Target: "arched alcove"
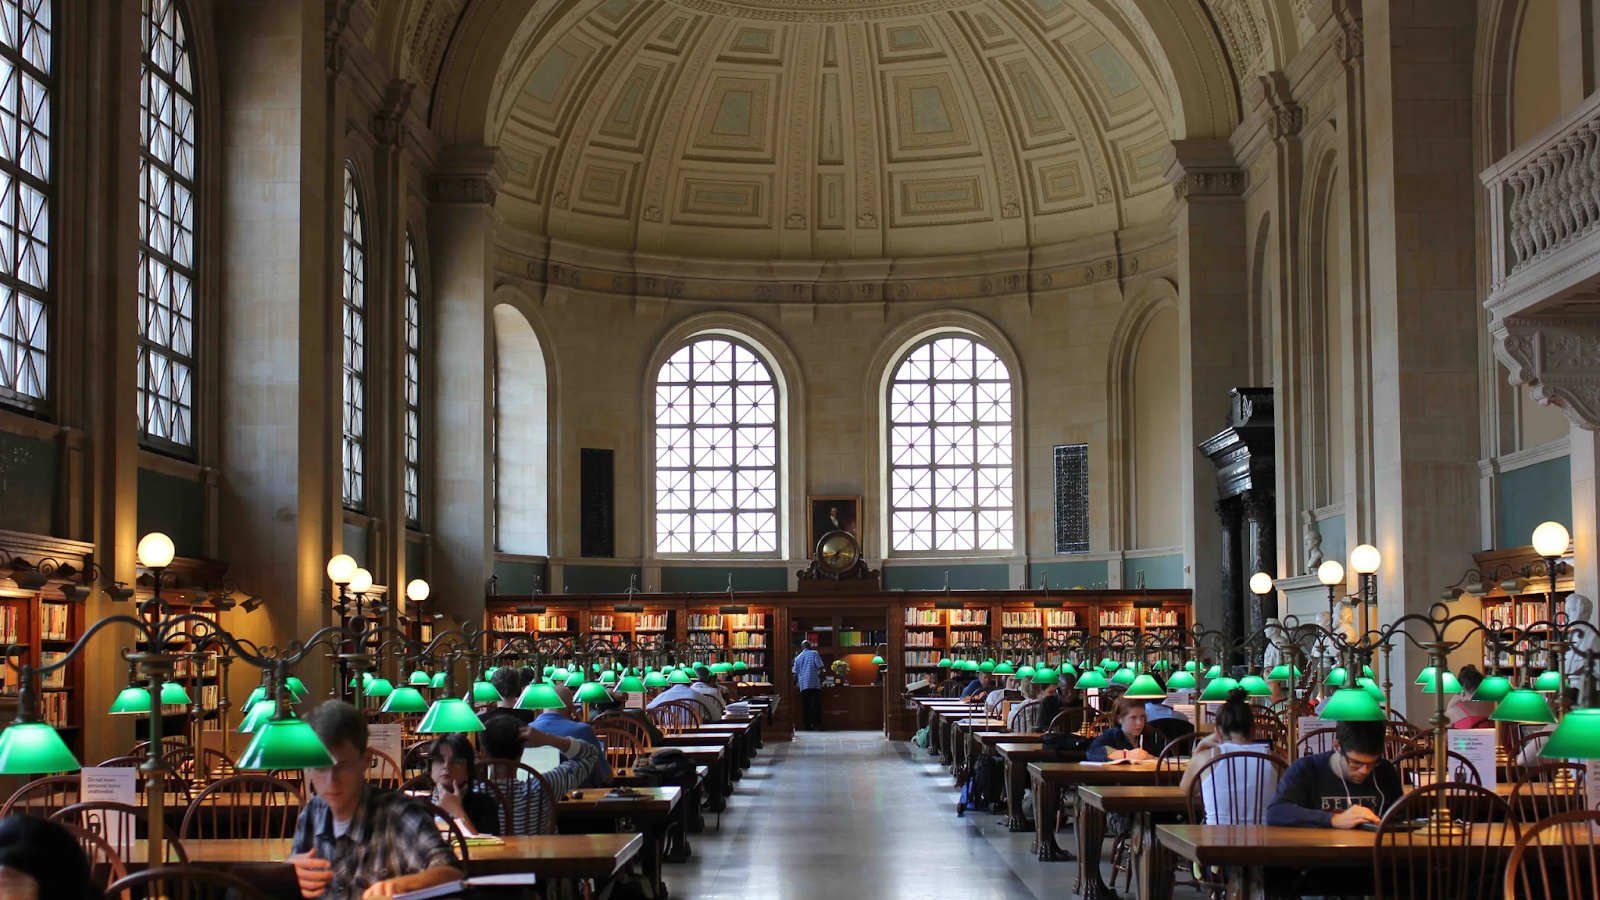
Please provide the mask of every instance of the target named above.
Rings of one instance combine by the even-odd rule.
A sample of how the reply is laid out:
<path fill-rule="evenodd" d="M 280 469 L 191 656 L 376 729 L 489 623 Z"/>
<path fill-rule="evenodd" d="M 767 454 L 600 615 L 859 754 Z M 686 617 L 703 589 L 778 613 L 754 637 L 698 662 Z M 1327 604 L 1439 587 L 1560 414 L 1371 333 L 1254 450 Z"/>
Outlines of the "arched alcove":
<path fill-rule="evenodd" d="M 1181 407 L 1179 395 L 1179 369 L 1178 316 L 1175 308 L 1163 307 L 1150 316 L 1144 329 L 1132 367 L 1133 478 L 1134 546 L 1138 549 L 1177 547 L 1183 544 L 1182 516 L 1174 514 L 1174 500 L 1183 496 Z"/>
<path fill-rule="evenodd" d="M 507 303 L 494 306 L 495 389 L 494 396 L 496 548 L 499 552 L 538 556 L 548 555 L 550 546 L 549 507 L 549 389 L 545 353 L 536 332 L 521 312 Z"/>

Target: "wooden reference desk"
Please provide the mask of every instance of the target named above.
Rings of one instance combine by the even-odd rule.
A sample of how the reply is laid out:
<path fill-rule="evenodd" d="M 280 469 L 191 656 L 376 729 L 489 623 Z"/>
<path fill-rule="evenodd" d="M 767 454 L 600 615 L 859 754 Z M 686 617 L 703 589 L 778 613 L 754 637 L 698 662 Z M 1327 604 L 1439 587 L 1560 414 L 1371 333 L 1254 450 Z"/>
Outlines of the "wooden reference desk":
<path fill-rule="evenodd" d="M 1022 800 L 1028 785 L 1028 764 L 1038 762 L 1081 762 L 1085 757 L 1084 751 L 1071 751 L 1061 752 L 1045 749 L 1040 741 L 1020 740 L 1016 741 L 996 741 L 993 745 L 996 752 L 1003 760 L 1005 769 L 1007 816 L 1005 821 L 1009 831 L 1021 833 L 1028 830 L 1027 821 L 1023 813 Z"/>
<path fill-rule="evenodd" d="M 1096 765 L 1081 763 L 1038 762 L 1027 765 L 1034 797 L 1036 829 L 1035 852 L 1040 861 L 1063 861 L 1076 859 L 1074 855 L 1062 849 L 1055 840 L 1055 819 L 1059 804 L 1059 795 L 1062 791 L 1073 790 L 1082 785 L 1154 785 L 1160 782 L 1154 762 L 1111 765 Z M 1159 777 L 1177 779 L 1182 773 L 1168 770 Z"/>
<path fill-rule="evenodd" d="M 633 788 L 640 796 L 632 799 L 606 798 L 607 788 L 588 788 L 573 792 L 557 804 L 558 821 L 563 828 L 573 819 L 583 820 L 608 819 L 616 827 L 624 818 L 634 824 L 647 841 L 643 856 L 643 871 L 650 884 L 655 887 L 654 896 L 662 899 L 668 894 L 661 876 L 665 855 L 667 835 L 673 820 L 673 809 L 679 805 L 683 795 L 682 789 L 675 786 Z M 473 865 L 477 858 L 473 852 Z"/>

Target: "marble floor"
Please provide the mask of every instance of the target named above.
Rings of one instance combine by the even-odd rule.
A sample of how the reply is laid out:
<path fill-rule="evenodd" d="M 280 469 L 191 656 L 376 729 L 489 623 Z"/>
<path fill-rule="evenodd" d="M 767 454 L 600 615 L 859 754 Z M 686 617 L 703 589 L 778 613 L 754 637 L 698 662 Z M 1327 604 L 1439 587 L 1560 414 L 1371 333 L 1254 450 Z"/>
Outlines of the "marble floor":
<path fill-rule="evenodd" d="M 867 732 L 800 732 L 791 743 L 769 742 L 739 783 L 717 831 L 714 816 L 708 816 L 706 832 L 693 837 L 694 856 L 685 864 L 668 866 L 665 875 L 671 896 L 680 900 L 924 900 L 1036 900 L 1068 898 L 1077 872 L 1076 863 L 1040 863 L 1028 852 L 1032 835 L 1008 833 L 997 814 L 970 813 L 958 819 L 950 775 L 920 749 Z"/>

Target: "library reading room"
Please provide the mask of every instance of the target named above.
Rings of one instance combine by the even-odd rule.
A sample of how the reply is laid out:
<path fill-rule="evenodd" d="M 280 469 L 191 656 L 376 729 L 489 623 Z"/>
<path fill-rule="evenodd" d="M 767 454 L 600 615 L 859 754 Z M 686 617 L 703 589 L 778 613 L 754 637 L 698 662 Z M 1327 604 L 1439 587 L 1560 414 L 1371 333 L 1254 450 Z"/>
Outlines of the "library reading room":
<path fill-rule="evenodd" d="M 1600 0 L 0 0 L 0 900 L 1295 900 L 1596 900 L 1600 884 Z"/>

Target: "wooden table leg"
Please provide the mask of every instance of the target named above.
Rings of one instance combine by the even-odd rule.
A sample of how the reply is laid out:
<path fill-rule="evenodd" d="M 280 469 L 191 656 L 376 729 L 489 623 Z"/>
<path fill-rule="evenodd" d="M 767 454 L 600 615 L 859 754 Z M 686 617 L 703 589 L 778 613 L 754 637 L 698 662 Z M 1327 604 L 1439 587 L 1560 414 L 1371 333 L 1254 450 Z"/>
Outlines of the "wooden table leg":
<path fill-rule="evenodd" d="M 717 760 L 712 762 L 708 768 L 706 778 L 708 809 L 713 812 L 722 812 L 726 807 L 724 788 L 725 780 L 722 771 L 722 760 Z"/>
<path fill-rule="evenodd" d="M 1010 832 L 1019 833 L 1028 831 L 1026 819 L 1023 814 L 1023 795 L 1027 788 L 1025 780 L 1026 766 L 1019 763 L 1014 763 L 1008 758 L 1005 762 L 1007 809 L 1006 825 Z"/>
<path fill-rule="evenodd" d="M 644 868 L 644 875 L 652 887 L 654 900 L 666 900 L 669 893 L 662 877 L 664 866 L 665 848 L 670 817 L 669 816 L 652 817 L 648 822 L 640 821 L 641 830 L 644 834 L 646 841 Z"/>
<path fill-rule="evenodd" d="M 1076 821 L 1075 826 L 1079 859 L 1077 891 L 1084 900 L 1097 900 L 1100 896 L 1099 889 L 1102 882 L 1100 867 L 1104 838 L 1107 826 L 1107 819 L 1105 811 L 1075 799 Z"/>
<path fill-rule="evenodd" d="M 1056 811 L 1059 805 L 1059 799 L 1056 788 L 1035 778 L 1032 785 L 1035 799 L 1036 823 L 1036 838 L 1034 845 L 1036 856 L 1040 861 L 1070 861 L 1076 858 L 1072 854 L 1059 846 L 1054 835 Z"/>
<path fill-rule="evenodd" d="M 1155 832 L 1155 816 L 1146 813 L 1139 816 L 1136 826 L 1137 838 L 1134 849 L 1134 863 L 1138 878 L 1140 900 L 1171 900 L 1175 884 L 1175 869 L 1180 860 L 1171 851 L 1160 843 Z"/>
<path fill-rule="evenodd" d="M 698 813 L 698 794 L 692 788 L 685 788 L 678 805 L 681 809 L 676 815 L 668 817 L 666 851 L 664 857 L 665 862 L 680 863 L 686 862 L 692 857 L 692 848 L 689 837 L 691 826 Z M 689 779 L 691 783 L 695 779 L 692 774 Z"/>
<path fill-rule="evenodd" d="M 941 719 L 939 724 L 940 738 L 940 763 L 949 768 L 953 763 L 953 758 L 951 746 L 951 742 L 954 736 L 951 724 Z"/>

